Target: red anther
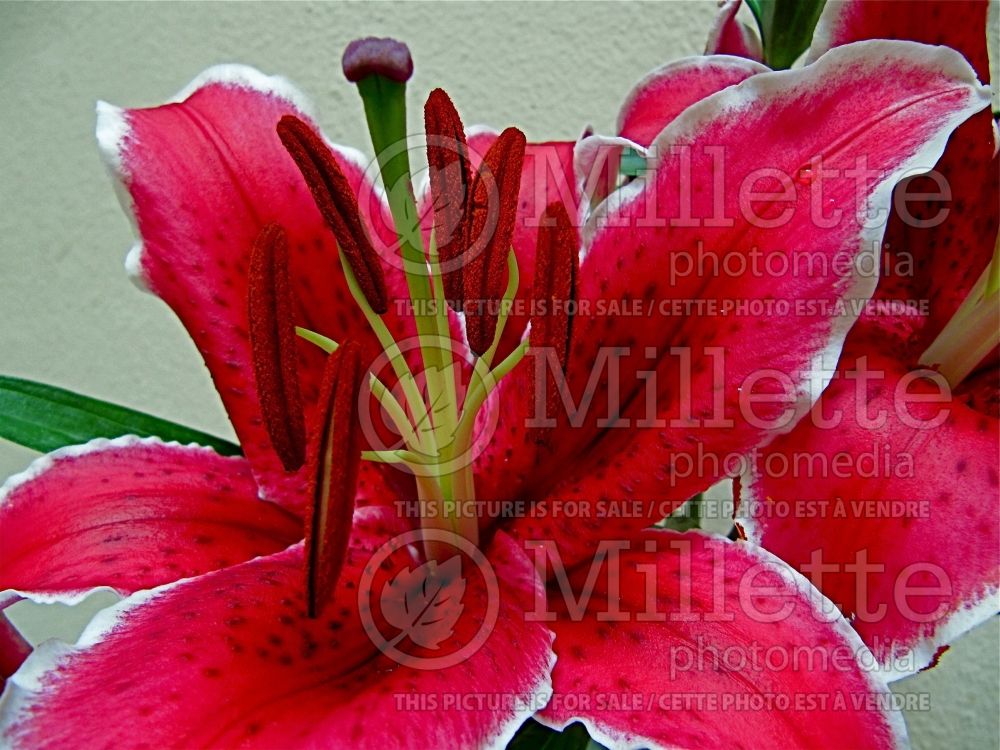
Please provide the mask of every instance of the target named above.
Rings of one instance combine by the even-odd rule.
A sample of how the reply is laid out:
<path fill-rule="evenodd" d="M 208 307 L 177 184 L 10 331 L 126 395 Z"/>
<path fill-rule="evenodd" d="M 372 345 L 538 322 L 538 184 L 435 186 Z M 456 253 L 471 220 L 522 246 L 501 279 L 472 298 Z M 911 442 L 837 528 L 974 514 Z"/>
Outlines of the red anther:
<path fill-rule="evenodd" d="M 368 37 L 351 41 L 346 48 L 342 60 L 342 67 L 346 78 L 353 83 L 372 75 L 380 75 L 391 80 L 404 84 L 413 74 L 413 61 L 408 47 L 405 43 L 389 38 Z"/>
<path fill-rule="evenodd" d="M 361 452 L 361 430 L 357 410 L 363 374 L 359 346 L 353 342 L 345 342 L 327 361 L 320 392 L 319 410 L 311 441 L 308 470 L 311 505 L 307 508 L 305 542 L 306 576 L 309 617 L 318 616 L 332 595 L 343 565 L 351 529 Z"/>
<path fill-rule="evenodd" d="M 546 387 L 546 415 L 552 417 L 558 401 L 562 377 L 566 368 L 571 345 L 573 311 L 579 267 L 579 236 L 562 202 L 554 202 L 548 206 L 542 216 L 538 235 L 533 293 L 533 309 L 529 339 L 531 347 L 553 351 L 560 367 L 559 373 L 552 372 Z M 531 387 L 536 386 L 534 379 Z"/>
<path fill-rule="evenodd" d="M 339 166 L 333 153 L 320 136 L 312 127 L 295 116 L 286 115 L 278 122 L 277 131 L 284 146 L 296 163 L 306 182 L 323 217 L 335 236 L 341 250 L 345 255 L 363 293 L 371 308 L 379 315 L 389 310 L 383 271 L 377 254 L 369 238 L 360 214 L 357 197 Z"/>
<path fill-rule="evenodd" d="M 430 93 L 424 109 L 430 184 L 434 217 L 434 234 L 442 275 L 445 297 L 454 310 L 461 310 L 463 295 L 462 252 L 466 238 L 467 203 L 470 195 L 471 172 L 465 131 L 460 117 L 448 95 L 442 89 L 436 89 Z"/>
<path fill-rule="evenodd" d="M 295 471 L 304 464 L 306 444 L 304 416 L 298 380 L 296 344 L 292 311 L 287 240 L 283 228 L 274 222 L 263 228 L 256 239 L 251 254 L 249 272 L 248 316 L 253 368 L 263 421 L 273 446 L 286 471 Z"/>
<path fill-rule="evenodd" d="M 514 230 L 526 139 L 523 133 L 514 127 L 503 131 L 484 157 L 473 184 L 467 224 L 466 257 L 464 268 L 464 303 L 467 339 L 471 350 L 478 355 L 485 353 L 492 343 L 498 320 L 498 306 L 504 291 L 506 262 Z"/>

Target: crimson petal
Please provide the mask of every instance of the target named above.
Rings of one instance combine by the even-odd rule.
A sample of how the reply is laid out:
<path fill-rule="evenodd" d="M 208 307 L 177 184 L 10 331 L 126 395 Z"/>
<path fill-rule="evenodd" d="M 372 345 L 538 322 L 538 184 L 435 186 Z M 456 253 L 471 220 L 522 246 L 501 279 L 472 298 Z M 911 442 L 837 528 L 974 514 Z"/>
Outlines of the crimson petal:
<path fill-rule="evenodd" d="M 807 53 L 807 62 L 813 61 L 832 48 L 859 41 L 875 39 L 907 40 L 928 44 L 948 46 L 961 52 L 972 65 L 981 81 L 988 81 L 990 77 L 989 61 L 986 44 L 989 0 L 827 0 L 816 26 L 811 47 Z"/>
<path fill-rule="evenodd" d="M 178 315 L 203 357 L 264 495 L 300 511 L 304 510 L 306 481 L 302 472 L 286 474 L 266 432 L 254 383 L 247 319 L 248 270 L 251 247 L 262 227 L 275 220 L 287 229 L 293 314 L 296 323 L 336 339 L 349 330 L 373 360 L 381 350 L 338 271 L 337 246 L 293 161 L 288 156 L 274 129 L 286 113 L 308 118 L 311 107 L 288 81 L 244 66 L 222 65 L 205 71 L 171 103 L 147 109 L 124 110 L 102 103 L 98 107 L 97 139 L 108 166 L 122 184 L 122 194 L 140 237 L 125 263 L 134 279 L 164 300 Z M 357 152 L 335 146 L 339 164 L 358 199 L 361 215 L 372 242 L 383 256 L 396 236 L 383 196 L 366 177 L 367 161 Z M 300 384 L 307 425 L 315 411 L 325 355 L 312 344 L 298 342 Z M 412 318 L 391 310 L 382 318 L 399 341 L 413 334 Z M 385 273 L 388 295 L 402 294 L 406 283 L 399 268 Z"/>
<path fill-rule="evenodd" d="M 531 367 L 520 369 L 500 385 L 506 432 L 497 434 L 480 460 L 483 496 L 627 499 L 634 497 L 681 502 L 728 474 L 727 457 L 739 457 L 795 424 L 833 373 L 843 340 L 877 281 L 857 263 L 880 240 L 882 226 L 861 226 L 856 217 L 888 208 L 892 187 L 904 173 L 936 162 L 952 129 L 987 104 L 986 89 L 978 85 L 968 65 L 952 50 L 900 42 L 864 42 L 833 50 L 815 64 L 799 70 L 756 75 L 689 108 L 659 135 L 660 159 L 650 180 L 619 190 L 598 212 L 599 227 L 580 266 L 579 300 L 567 376 L 575 405 L 593 396 L 578 425 L 562 414 L 550 450 L 524 450 L 517 434 L 534 415 L 534 405 L 524 403 Z M 795 195 L 780 226 L 767 226 L 774 213 L 752 225 L 739 205 L 738 189 L 764 166 L 794 180 Z M 842 207 L 841 220 L 822 229 L 815 221 L 813 168 L 818 154 L 825 154 L 824 167 L 846 175 L 863 157 L 878 176 L 858 198 L 855 178 L 825 179 L 823 197 Z M 677 263 L 686 260 L 724 267 L 727 258 L 745 261 L 742 272 L 698 273 Z M 787 273 L 752 273 L 746 255 L 785 261 Z M 805 103 L 825 125 L 789 131 L 784 124 L 795 120 Z M 715 192 L 717 148 L 725 153 L 724 192 Z M 803 258 L 822 261 L 819 272 L 792 271 Z M 771 300 L 799 306 L 787 314 L 764 311 Z M 607 358 L 601 368 L 602 352 L 615 356 L 616 376 L 613 385 Z M 583 461 L 592 469 L 587 475 L 562 470 Z M 633 523 L 658 520 L 660 504 L 649 504 L 650 516 Z M 531 518 L 521 520 L 526 540 L 534 534 Z M 636 429 L 615 429 L 626 417 Z M 609 303 L 629 305 L 616 315 Z M 688 174 L 688 191 L 676 190 Z M 762 402 L 784 392 L 781 402 Z"/>
<path fill-rule="evenodd" d="M 257 499 L 257 487 L 245 459 L 221 457 L 208 448 L 161 443 L 158 439 L 127 437 L 113 440 L 98 439 L 88 444 L 59 450 L 36 461 L 27 471 L 8 480 L 0 495 L 0 591 L 11 590 L 38 600 L 76 602 L 91 588 L 107 586 L 125 594 L 232 565 L 283 549 L 301 538 L 301 520 L 274 504 Z"/>
<path fill-rule="evenodd" d="M 356 748 L 417 747 L 503 747 L 534 708 L 531 698 L 543 704 L 550 693 L 551 635 L 545 624 L 525 621 L 524 615 L 542 591 L 530 560 L 509 540 L 498 534 L 487 553 L 500 585 L 499 592 L 469 581 L 462 601 L 470 612 L 479 611 L 491 600 L 499 604 L 497 623 L 480 648 L 463 662 L 434 670 L 396 663 L 372 644 L 359 614 L 358 587 L 375 550 L 406 528 L 383 509 L 359 509 L 340 585 L 323 618 L 309 619 L 301 582 L 302 546 L 228 569 L 135 596 L 102 613 L 73 648 L 53 642 L 37 650 L 8 683 L 0 732 L 8 747 L 47 750 L 68 746 L 169 747 L 323 748 L 346 743 Z M 440 649 L 445 652 L 479 632 L 481 621 L 463 616 Z M 393 580 L 401 568 L 394 564 L 387 570 L 377 567 L 379 579 Z M 94 716 L 114 716 L 115 721 L 95 721 Z"/>
<path fill-rule="evenodd" d="M 631 147 L 643 156 L 658 134 L 688 107 L 719 91 L 769 69 L 760 62 L 723 55 L 689 57 L 667 63 L 651 71 L 636 83 L 627 95 L 619 110 L 615 136 L 592 135 L 581 140 L 575 151 L 575 169 L 584 192 L 592 203 L 599 203 L 613 190 L 618 179 L 620 159 L 624 148 Z"/>
<path fill-rule="evenodd" d="M 589 565 L 571 571 L 566 580 L 574 598 L 591 591 L 589 600 L 571 608 L 555 583 L 549 585 L 549 609 L 555 616 L 557 664 L 553 672 L 553 700 L 537 717 L 546 724 L 560 728 L 580 719 L 596 739 L 611 748 L 666 747 L 742 747 L 752 738 L 754 746 L 803 750 L 854 748 L 894 748 L 905 746 L 906 734 L 901 715 L 892 707 L 887 686 L 871 669 L 873 657 L 841 615 L 803 577 L 776 558 L 752 546 L 694 532 L 683 534 L 668 531 L 646 533 L 621 543 L 629 545 L 598 567 L 593 586 L 588 585 Z"/>
<path fill-rule="evenodd" d="M 997 505 L 998 480 L 996 440 L 1000 425 L 996 415 L 983 414 L 968 406 L 963 396 L 942 400 L 938 387 L 910 374 L 895 361 L 872 353 L 863 363 L 870 374 L 860 381 L 857 374 L 835 378 L 815 407 L 814 414 L 762 452 L 744 482 L 737 521 L 748 536 L 805 573 L 844 611 L 893 679 L 932 665 L 939 650 L 963 633 L 1000 611 L 1000 510 Z M 813 419 L 840 420 L 835 426 L 819 426 Z M 989 389 L 996 398 L 995 375 Z"/>

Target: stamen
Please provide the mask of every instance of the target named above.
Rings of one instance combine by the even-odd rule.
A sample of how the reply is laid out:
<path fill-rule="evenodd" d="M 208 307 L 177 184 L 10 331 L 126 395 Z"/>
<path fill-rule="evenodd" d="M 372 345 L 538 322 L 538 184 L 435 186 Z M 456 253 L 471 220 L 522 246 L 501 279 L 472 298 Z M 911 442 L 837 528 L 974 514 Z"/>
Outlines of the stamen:
<path fill-rule="evenodd" d="M 460 257 L 466 237 L 467 204 L 470 194 L 471 170 L 464 127 L 452 101 L 442 89 L 436 89 L 429 95 L 424 109 L 430 184 L 434 217 L 434 235 L 441 265 L 444 290 L 448 304 L 456 311 L 460 310 L 463 297 L 463 281 Z"/>
<path fill-rule="evenodd" d="M 311 506 L 307 509 L 305 543 L 307 592 L 310 617 L 316 617 L 330 597 L 339 577 L 345 556 L 351 528 L 361 451 L 361 437 L 357 411 L 362 375 L 359 346 L 353 342 L 346 342 L 328 359 L 321 388 L 319 415 L 314 434 L 309 466 Z"/>
<path fill-rule="evenodd" d="M 342 66 L 345 77 L 352 82 L 357 82 L 372 75 L 378 75 L 404 84 L 412 75 L 414 66 L 408 47 L 403 43 L 390 38 L 367 37 L 350 42 L 346 48 L 342 60 Z"/>
<path fill-rule="evenodd" d="M 499 137 L 486 154 L 474 181 L 467 222 L 466 261 L 464 268 L 464 291 L 467 339 L 471 350 L 477 355 L 484 354 L 492 343 L 498 319 L 498 304 L 504 289 L 504 272 L 513 234 L 525 147 L 525 135 L 517 128 L 507 128 Z"/>
<path fill-rule="evenodd" d="M 285 115 L 276 127 L 279 137 L 301 172 L 325 221 L 333 232 L 340 247 L 345 255 L 372 310 L 383 315 L 389 308 L 382 267 L 362 221 L 356 197 L 331 150 L 313 128 L 295 116 Z"/>
<path fill-rule="evenodd" d="M 263 421 L 273 447 L 286 471 L 296 471 L 305 461 L 305 424 L 297 371 L 297 359 L 289 277 L 287 240 L 283 228 L 274 222 L 263 228 L 256 239 L 251 254 L 249 271 L 248 318 L 253 368 Z"/>
<path fill-rule="evenodd" d="M 579 240 L 578 235 L 563 204 L 556 202 L 547 207 L 543 214 L 538 235 L 534 284 L 533 313 L 529 338 L 531 347 L 553 350 L 564 374 L 569 354 L 572 330 L 572 308 L 575 302 L 576 284 L 579 268 Z M 553 416 L 559 391 L 558 375 L 553 373 L 546 386 L 546 416 Z M 532 389 L 536 387 L 535 379 L 531 379 Z M 534 403 L 534 392 L 529 403 Z"/>

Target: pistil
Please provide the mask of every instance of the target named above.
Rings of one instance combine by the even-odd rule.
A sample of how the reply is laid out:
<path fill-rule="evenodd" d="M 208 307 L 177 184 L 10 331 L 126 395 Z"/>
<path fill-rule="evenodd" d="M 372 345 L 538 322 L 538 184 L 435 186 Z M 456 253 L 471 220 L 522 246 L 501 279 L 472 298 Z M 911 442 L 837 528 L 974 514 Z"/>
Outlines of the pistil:
<path fill-rule="evenodd" d="M 412 186 L 406 134 L 406 82 L 412 74 L 412 60 L 406 45 L 392 39 L 366 38 L 351 43 L 345 51 L 343 65 L 345 77 L 356 84 L 363 103 L 370 135 L 398 238 L 403 267 L 419 339 L 429 401 L 441 409 L 431 426 L 437 433 L 435 442 L 456 419 L 455 390 L 447 317 L 435 307 L 445 302 L 434 298 Z M 440 346 L 442 341 L 449 342 L 447 347 Z"/>

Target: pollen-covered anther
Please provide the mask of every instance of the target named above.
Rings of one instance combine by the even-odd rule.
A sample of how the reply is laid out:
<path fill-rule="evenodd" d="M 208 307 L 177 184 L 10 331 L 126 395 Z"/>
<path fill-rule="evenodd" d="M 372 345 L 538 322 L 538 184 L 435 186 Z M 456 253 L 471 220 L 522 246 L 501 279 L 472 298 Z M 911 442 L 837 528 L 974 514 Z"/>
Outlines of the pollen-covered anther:
<path fill-rule="evenodd" d="M 289 264 L 287 240 L 283 228 L 274 222 L 261 229 L 252 248 L 249 271 L 248 318 L 253 368 L 263 421 L 273 447 L 286 471 L 296 471 L 305 462 L 306 442 L 304 416 L 298 380 L 296 345 L 289 278 Z"/>
<path fill-rule="evenodd" d="M 485 156 L 473 183 L 466 222 L 467 234 L 463 277 L 467 340 L 470 348 L 477 356 L 485 353 L 491 345 L 497 326 L 500 300 L 504 291 L 506 263 L 514 230 L 526 139 L 523 133 L 514 127 L 503 131 Z"/>
<path fill-rule="evenodd" d="M 374 312 L 382 314 L 388 310 L 388 300 L 381 263 L 368 235 L 361 216 L 356 195 L 333 154 L 322 138 L 310 125 L 291 115 L 286 115 L 278 122 L 277 131 L 284 146 L 297 165 L 325 221 L 332 231 L 353 272 L 368 303 Z"/>
<path fill-rule="evenodd" d="M 307 508 L 305 541 L 306 585 L 310 617 L 318 616 L 332 595 L 343 565 L 351 530 L 361 453 L 361 429 L 358 417 L 358 404 L 363 375 L 359 346 L 354 342 L 345 342 L 327 361 L 320 392 L 319 408 L 311 439 L 308 470 L 311 505 Z"/>
<path fill-rule="evenodd" d="M 541 350 L 544 357 L 554 356 L 559 368 L 546 367 L 540 371 L 546 373 L 546 416 L 553 417 L 560 396 L 559 389 L 565 385 L 564 375 L 569 356 L 572 334 L 573 314 L 576 301 L 576 285 L 579 269 L 579 237 L 564 205 L 558 201 L 548 206 L 542 216 L 538 235 L 532 305 L 533 310 L 529 339 L 530 347 Z M 532 379 L 532 388 L 537 389 L 541 384 Z M 533 390 L 531 404 L 537 392 Z"/>
<path fill-rule="evenodd" d="M 464 126 L 451 100 L 443 90 L 437 88 L 429 94 L 424 110 L 430 185 L 434 223 L 434 235 L 440 264 L 445 297 L 454 309 L 460 310 L 463 297 L 462 251 L 466 240 L 467 204 L 470 196 L 471 170 Z"/>
<path fill-rule="evenodd" d="M 372 75 L 379 75 L 400 83 L 405 83 L 412 75 L 414 66 L 408 46 L 404 43 L 391 38 L 368 37 L 351 41 L 346 48 L 342 60 L 342 67 L 345 77 L 353 83 Z"/>

